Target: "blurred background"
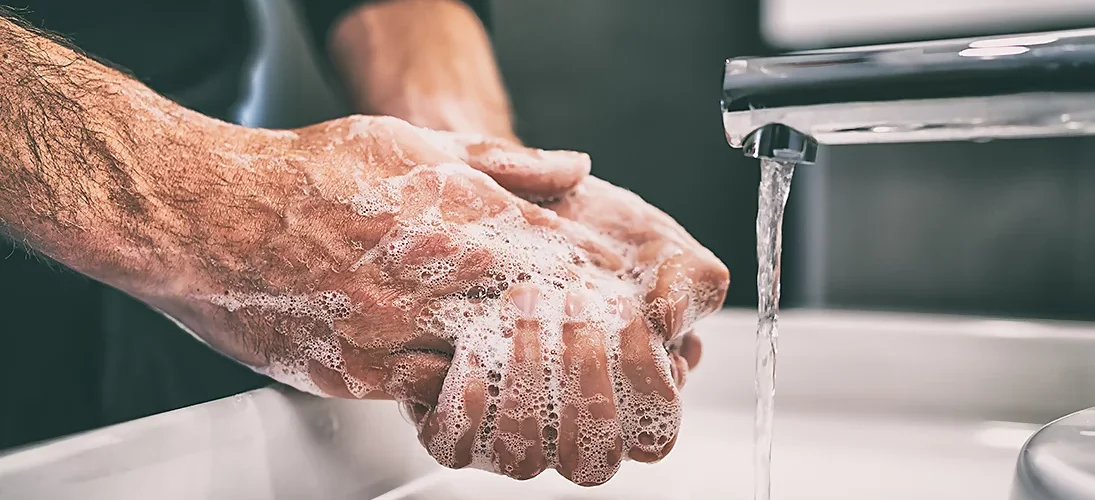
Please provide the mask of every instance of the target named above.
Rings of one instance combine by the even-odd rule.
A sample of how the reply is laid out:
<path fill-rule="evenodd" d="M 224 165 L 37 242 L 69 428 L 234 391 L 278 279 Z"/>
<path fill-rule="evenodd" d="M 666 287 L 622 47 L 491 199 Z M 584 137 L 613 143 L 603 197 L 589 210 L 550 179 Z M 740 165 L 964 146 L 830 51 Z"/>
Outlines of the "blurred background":
<path fill-rule="evenodd" d="M 594 174 L 632 190 L 670 214 L 727 264 L 733 276 L 727 306 L 755 306 L 755 232 L 757 165 L 727 146 L 719 117 L 720 79 L 725 58 L 796 50 L 1095 26 L 1094 1 L 934 0 L 888 4 L 863 0 L 596 0 L 529 0 L 491 3 L 493 43 L 516 110 L 518 133 L 531 146 L 587 151 L 594 158 Z M 783 307 L 819 307 L 1081 319 L 1095 318 L 1095 195 L 1095 171 L 1083 167 L 1095 159 L 1095 141 L 1066 139 L 840 147 L 824 150 L 820 164 L 799 169 L 793 187 L 784 231 Z M 249 0 L 261 49 L 238 120 L 255 126 L 294 127 L 346 114 L 346 107 L 322 55 L 299 18 L 299 0 Z"/>
<path fill-rule="evenodd" d="M 674 217 L 726 262 L 733 276 L 727 306 L 754 306 L 756 298 L 754 225 L 758 168 L 725 143 L 719 115 L 719 83 L 725 58 L 793 50 L 1095 26 L 1095 2 L 1064 0 L 990 0 L 894 2 L 859 0 L 528 0 L 493 3 L 493 42 L 516 108 L 519 133 L 530 145 L 588 151 L 594 159 L 594 174 L 633 190 Z M 857 146 L 827 149 L 818 165 L 798 169 L 785 224 L 784 306 L 924 311 L 1054 318 L 1095 318 L 1095 170 L 1085 167 L 1095 160 L 1095 142 L 1083 138 L 975 143 Z M 254 97 L 246 119 L 255 124 L 294 126 L 315 116 L 278 115 L 277 102 L 318 101 L 311 109 L 339 115 L 337 98 L 313 88 L 325 80 L 319 65 L 314 75 L 298 72 L 270 79 L 277 83 Z M 268 40 L 272 64 L 287 65 L 299 45 L 290 31 L 274 30 Z M 268 22 L 291 22 L 292 0 L 253 0 L 257 11 L 267 12 Z"/>
<path fill-rule="evenodd" d="M 1095 1 L 1056 0 L 1035 3 L 1011 0 L 876 2 L 861 0 L 766 0 L 748 1 L 552 1 L 497 2 L 495 44 L 516 105 L 521 130 L 528 142 L 549 147 L 574 148 L 592 153 L 595 174 L 632 189 L 673 216 L 727 263 L 733 276 L 728 306 L 755 305 L 755 235 L 757 165 L 726 146 L 716 107 L 721 65 L 726 57 L 806 49 L 1095 25 Z M 793 186 L 785 232 L 784 296 L 788 306 L 934 311 L 1049 317 L 1095 317 L 1095 171 L 1087 167 L 1095 158 L 1095 141 L 1080 139 L 830 148 L 817 166 L 800 168 Z"/>
<path fill-rule="evenodd" d="M 492 38 L 516 111 L 518 133 L 533 147 L 582 150 L 593 155 L 593 174 L 630 189 L 667 212 L 725 261 L 732 277 L 727 306 L 756 305 L 756 194 L 759 166 L 726 145 L 718 104 L 724 59 L 731 57 L 775 54 L 783 51 L 1095 26 L 1095 1 L 931 0 L 893 4 L 864 0 L 526 0 L 491 2 Z M 1095 153 L 1095 140 L 1082 138 L 833 148 L 822 152 L 822 161 L 797 173 L 784 227 L 783 306 L 1095 319 L 1095 195 L 1095 171 L 1084 167 Z M 300 18 L 300 0 L 248 0 L 259 48 L 236 119 L 252 126 L 297 127 L 348 113 L 325 57 Z"/>
<path fill-rule="evenodd" d="M 728 57 L 769 54 L 793 50 L 1095 26 L 1095 1 L 1052 0 L 1034 4 L 1012 0 L 930 1 L 894 4 L 854 0 L 692 0 L 681 2 L 650 0 L 532 0 L 493 3 L 493 42 L 516 109 L 518 130 L 525 141 L 538 147 L 576 149 L 592 154 L 595 175 L 633 190 L 674 217 L 729 265 L 733 281 L 726 305 L 745 307 L 755 305 L 755 234 L 757 166 L 726 145 L 718 112 L 719 86 L 723 61 Z M 1080 138 L 974 143 L 854 146 L 827 149 L 818 165 L 799 169 L 792 192 L 785 229 L 784 307 L 819 307 L 943 312 L 1057 318 L 1095 318 L 1095 171 L 1084 167 L 1095 159 L 1095 141 Z M 279 113 L 277 103 L 316 99 L 315 113 L 336 116 L 341 108 L 320 64 L 314 74 L 297 72 L 254 95 L 244 118 L 257 125 L 291 126 L 315 117 Z M 316 50 L 287 30 L 271 30 L 268 50 L 282 54 Z M 267 12 L 268 22 L 291 22 L 294 5 L 287 0 L 255 1 L 256 9 Z M 283 56 L 266 66 L 293 64 Z"/>
<path fill-rule="evenodd" d="M 495 2 L 495 46 L 513 96 L 525 140 L 538 145 L 589 151 L 594 159 L 594 174 L 631 189 L 672 215 L 725 261 L 733 274 L 728 306 L 755 305 L 755 235 L 757 165 L 726 146 L 717 107 L 721 65 L 725 58 L 806 49 L 1075 27 L 1095 26 L 1095 2 L 1063 0 L 1032 2 L 1009 0 L 878 2 L 863 0 L 696 0 L 677 2 L 649 0 Z M 934 311 L 1049 317 L 1095 317 L 1095 170 L 1087 168 L 1095 158 L 1095 141 L 1079 139 L 829 148 L 818 166 L 800 168 L 792 188 L 785 231 L 784 295 L 787 306 Z"/>

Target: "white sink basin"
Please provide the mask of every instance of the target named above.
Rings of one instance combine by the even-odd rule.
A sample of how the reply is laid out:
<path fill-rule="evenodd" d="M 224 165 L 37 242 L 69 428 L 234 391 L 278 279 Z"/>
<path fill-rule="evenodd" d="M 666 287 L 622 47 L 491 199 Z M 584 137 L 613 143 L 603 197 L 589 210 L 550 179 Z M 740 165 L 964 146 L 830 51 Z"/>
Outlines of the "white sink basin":
<path fill-rule="evenodd" d="M 803 414 L 781 415 L 777 412 L 777 436 L 774 444 L 773 499 L 809 499 L 920 500 L 927 499 L 948 500 L 1007 499 L 1019 447 L 1038 426 L 850 418 Z M 752 499 L 751 414 L 702 410 L 690 413 L 675 451 L 661 463 L 653 465 L 628 463 L 613 480 L 601 487 L 589 489 L 573 486 L 555 474 L 545 474 L 525 484 L 478 471 L 442 471 L 423 478 L 380 498 L 384 500 L 572 500 L 589 499 L 648 500 Z"/>
<path fill-rule="evenodd" d="M 0 499 L 145 499 L 339 499 L 523 500 L 752 498 L 752 347 L 755 318 L 751 311 L 726 311 L 698 328 L 705 341 L 705 358 L 685 389 L 685 420 L 678 446 L 664 462 L 652 465 L 628 463 L 610 483 L 594 489 L 575 487 L 551 472 L 524 483 L 475 471 L 448 471 L 436 466 L 416 442 L 413 430 L 391 403 L 323 400 L 275 387 L 0 455 Z M 838 498 L 843 500 L 1006 499 L 1019 447 L 1043 423 L 1095 403 L 1095 326 L 1087 324 L 1041 323 L 966 318 L 848 313 L 795 312 L 783 315 L 774 447 L 773 499 Z"/>

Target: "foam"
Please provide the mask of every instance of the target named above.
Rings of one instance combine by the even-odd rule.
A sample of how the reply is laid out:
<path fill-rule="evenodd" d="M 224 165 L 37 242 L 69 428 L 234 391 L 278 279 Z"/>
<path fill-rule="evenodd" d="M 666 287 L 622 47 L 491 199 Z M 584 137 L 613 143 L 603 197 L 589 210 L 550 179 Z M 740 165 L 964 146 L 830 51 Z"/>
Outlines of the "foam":
<path fill-rule="evenodd" d="M 420 432 L 430 426 L 429 418 L 442 419 L 425 446 L 440 463 L 453 467 L 462 451 L 457 449 L 465 434 L 473 433 L 469 466 L 512 475 L 531 450 L 542 449 L 547 468 L 559 468 L 563 461 L 559 455 L 561 416 L 565 408 L 576 409 L 578 469 L 570 472 L 571 480 L 585 484 L 601 483 L 611 477 L 633 450 L 655 455 L 675 436 L 680 423 L 680 408 L 663 339 L 653 332 L 647 338 L 656 365 L 648 377 L 661 377 L 673 394 L 641 394 L 622 371 L 620 333 L 633 321 L 652 321 L 664 313 L 665 305 L 637 306 L 657 281 L 656 272 L 648 270 L 620 275 L 593 265 L 588 255 L 557 232 L 530 224 L 516 203 L 471 223 L 455 225 L 446 221 L 440 203 L 451 189 L 458 195 L 479 190 L 487 176 L 462 163 L 413 167 L 406 174 L 381 180 L 358 179 L 359 192 L 342 201 L 353 214 L 364 219 L 388 215 L 394 219 L 388 232 L 347 270 L 354 274 L 366 262 L 386 279 L 418 284 L 390 301 L 415 327 L 414 335 L 430 335 L 449 341 L 455 349 L 433 416 L 417 421 Z M 315 320 L 278 333 L 289 340 L 301 356 L 274 360 L 262 372 L 300 389 L 323 394 L 309 378 L 308 363 L 313 360 L 343 375 L 344 386 L 357 398 L 379 389 L 396 396 L 407 373 L 397 370 L 378 388 L 347 374 L 341 343 L 351 336 L 340 330 L 342 322 L 371 304 L 354 304 L 343 291 L 328 290 L 304 294 L 226 293 L 205 298 L 232 313 L 246 309 Z M 579 372 L 562 373 L 569 346 L 563 342 L 564 325 L 584 322 L 583 335 L 602 335 L 612 395 L 584 396 L 575 383 Z M 535 341 L 540 352 L 530 354 L 535 365 L 515 366 L 514 352 L 519 340 L 525 345 L 532 345 L 517 332 L 539 325 Z M 408 259 L 409 250 L 439 233 L 450 241 L 448 254 Z M 585 236 L 623 255 L 626 269 L 636 269 L 637 250 L 591 231 Z M 468 387 L 482 387 L 483 417 L 473 428 L 473 413 L 463 398 Z M 498 430 L 502 420 L 535 421 L 538 437 Z M 461 281 L 461 266 L 476 255 L 491 255 L 482 272 Z M 685 289 L 692 299 L 684 319 L 688 325 L 700 315 L 698 297 L 719 291 Z M 615 404 L 616 419 L 596 418 L 591 407 Z M 368 134 L 373 121 L 361 119 L 350 126 L 358 134 Z M 497 451 L 499 444 L 514 460 L 501 462 Z M 535 301 L 516 298 L 535 291 Z M 567 300 L 582 298 L 580 308 Z M 639 312 L 644 319 L 624 317 Z M 397 344 L 379 348 L 399 349 Z"/>
<path fill-rule="evenodd" d="M 311 319 L 326 327 L 323 331 L 315 331 L 306 321 L 296 325 L 296 330 L 274 332 L 287 338 L 303 356 L 295 359 L 271 359 L 266 367 L 251 367 L 257 372 L 306 392 L 327 396 L 309 377 L 308 361 L 316 360 L 327 368 L 340 372 L 349 391 L 357 397 L 362 397 L 374 388 L 346 373 L 340 344 L 335 335 L 335 322 L 349 317 L 357 308 L 346 294 L 336 291 L 323 291 L 309 294 L 274 295 L 265 293 L 231 293 L 205 296 L 205 300 L 233 312 L 243 309 L 253 309 L 264 312 L 281 314 L 295 318 Z"/>
<path fill-rule="evenodd" d="M 403 206 L 402 190 L 403 186 L 402 178 L 372 182 L 362 179 L 359 174 L 355 179 L 360 191 L 349 198 L 349 203 L 354 212 L 361 217 L 372 218 L 384 214 L 397 214 Z"/>
<path fill-rule="evenodd" d="M 298 318 L 303 317 L 308 317 L 322 321 L 332 327 L 335 320 L 347 318 L 356 308 L 351 302 L 347 295 L 338 291 L 323 291 L 309 294 L 300 294 L 274 295 L 266 293 L 239 293 L 217 294 L 208 296 L 207 300 L 212 303 L 223 307 L 230 312 L 243 308 L 256 308 L 260 310 L 276 312 Z"/>
<path fill-rule="evenodd" d="M 507 277 L 510 289 L 498 299 L 513 295 L 515 287 L 531 287 L 539 292 L 535 311 L 522 311 L 512 300 L 497 307 L 485 309 L 467 300 L 448 300 L 430 307 L 432 314 L 418 326 L 425 331 L 452 340 L 459 348 L 436 411 L 448 416 L 444 431 L 436 435 L 426 446 L 441 463 L 454 463 L 457 443 L 464 432 L 476 432 L 476 442 L 472 449 L 471 466 L 510 474 L 513 463 L 498 464 L 493 442 L 500 441 L 519 463 L 532 440 L 497 430 L 495 415 L 502 415 L 519 422 L 532 416 L 543 431 L 541 444 L 549 468 L 557 468 L 561 462 L 556 452 L 560 409 L 569 404 L 579 410 L 577 422 L 582 432 L 580 469 L 571 473 L 575 482 L 596 483 L 605 481 L 618 469 L 618 462 L 610 461 L 618 435 L 625 437 L 625 450 L 636 447 L 655 454 L 675 433 L 679 423 L 679 403 L 654 396 L 633 395 L 616 398 L 622 417 L 648 404 L 663 428 L 638 425 L 639 417 L 604 420 L 594 419 L 588 407 L 607 402 L 603 396 L 583 398 L 572 384 L 568 393 L 562 389 L 563 324 L 573 321 L 585 323 L 614 337 L 627 325 L 618 313 L 618 305 L 603 297 L 637 297 L 643 285 L 621 281 L 615 275 L 588 266 L 575 273 L 573 260 L 566 258 L 577 251 L 569 242 L 537 227 L 529 226 L 515 207 L 492 218 L 451 230 L 454 241 L 465 241 L 469 250 L 484 250 L 501 257 L 488 272 Z M 485 396 L 488 409 L 478 430 L 468 428 L 471 422 L 463 405 L 463 388 L 486 367 L 495 367 L 502 373 L 514 374 L 520 368 L 510 366 L 514 338 L 497 334 L 516 322 L 518 317 L 540 323 L 539 341 L 545 373 L 533 388 L 516 383 L 501 391 L 498 384 L 488 384 Z M 575 293 L 590 297 L 583 308 L 567 307 L 567 296 Z M 613 370 L 621 392 L 633 392 L 616 365 Z M 670 380 L 667 358 L 662 358 L 657 376 Z M 488 285 L 473 284 L 467 288 L 477 300 L 483 298 L 481 290 Z M 650 444 L 639 443 L 641 432 L 657 433 Z M 609 347 L 609 355 L 618 359 L 619 341 Z M 502 403 L 507 397 L 521 403 L 506 409 Z M 660 346 L 660 340 L 651 334 L 650 344 Z"/>
<path fill-rule="evenodd" d="M 418 133 L 434 146 L 466 161 L 471 161 L 488 171 L 500 173 L 518 169 L 523 173 L 534 175 L 551 175 L 560 171 L 570 171 L 576 162 L 587 156 L 581 153 L 565 151 L 550 151 L 509 145 L 498 139 L 479 134 L 449 132 L 418 128 Z M 484 148 L 478 148 L 474 154 L 469 152 L 469 147 L 483 144 Z"/>

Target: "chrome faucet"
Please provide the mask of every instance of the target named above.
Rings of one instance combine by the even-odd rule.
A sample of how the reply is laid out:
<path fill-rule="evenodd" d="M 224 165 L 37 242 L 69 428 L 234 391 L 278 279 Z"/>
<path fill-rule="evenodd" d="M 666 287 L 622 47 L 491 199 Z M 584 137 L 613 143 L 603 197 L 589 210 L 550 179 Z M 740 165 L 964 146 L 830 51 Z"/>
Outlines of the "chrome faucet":
<path fill-rule="evenodd" d="M 814 163 L 819 145 L 949 141 L 1095 135 L 1095 29 L 792 53 L 776 57 L 731 59 L 726 62 L 722 101 L 724 127 L 730 146 L 743 149 L 747 156 L 798 163 Z M 1018 457 L 1011 500 L 1060 500 L 1095 497 L 1095 419 L 1095 407 L 1047 425 L 1025 444 Z"/>
<path fill-rule="evenodd" d="M 729 59 L 726 63 L 722 97 L 723 122 L 729 144 L 756 158 L 771 158 L 800 163 L 814 163 L 818 145 L 975 140 L 1060 136 L 1095 135 L 1095 29 L 1081 30 L 872 46 L 794 53 L 773 57 Z"/>

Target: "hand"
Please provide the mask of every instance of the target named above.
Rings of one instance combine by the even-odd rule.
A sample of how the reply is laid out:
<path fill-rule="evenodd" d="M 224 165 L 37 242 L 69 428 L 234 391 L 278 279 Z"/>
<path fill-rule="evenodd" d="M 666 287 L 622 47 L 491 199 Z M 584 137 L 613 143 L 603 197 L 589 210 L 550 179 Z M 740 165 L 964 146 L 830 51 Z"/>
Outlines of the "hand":
<path fill-rule="evenodd" d="M 603 246 L 618 248 L 618 253 L 627 256 L 626 260 L 604 259 L 600 265 L 621 275 L 639 279 L 645 286 L 650 324 L 668 343 L 674 379 L 679 387 L 683 386 L 687 372 L 698 364 L 703 346 L 691 330 L 695 321 L 718 310 L 723 303 L 729 282 L 729 274 L 724 264 L 706 248 L 700 244 L 669 216 L 631 192 L 590 176 L 563 198 L 543 206 L 596 232 Z"/>
<path fill-rule="evenodd" d="M 271 142 L 249 141 L 244 151 L 224 152 L 237 199 L 220 200 L 216 213 L 179 214 L 222 230 L 184 264 L 184 279 L 145 298 L 221 351 L 300 389 L 338 397 L 399 399 L 412 409 L 424 445 L 440 463 L 452 467 L 476 466 L 524 479 L 551 467 L 579 484 L 599 484 L 612 476 L 623 458 L 654 461 L 671 449 L 679 425 L 680 405 L 666 342 L 678 323 L 663 311 L 671 296 L 649 286 L 651 273 L 637 268 L 665 260 L 637 254 L 611 237 L 523 200 L 510 189 L 548 200 L 572 190 L 588 172 L 588 157 L 574 153 L 536 151 L 511 144 L 423 130 L 395 119 L 357 117 L 310 127 Z M 706 301 L 694 301 L 682 324 L 709 308 Z M 720 299 L 726 282 L 717 284 L 710 301 Z M 684 290 L 675 284 L 663 290 L 674 293 Z M 702 289 L 688 297 L 706 297 Z"/>
<path fill-rule="evenodd" d="M 693 274 L 687 263 L 591 218 L 587 226 L 517 197 L 514 192 L 539 200 L 557 199 L 580 183 L 590 167 L 584 154 L 540 151 L 419 129 L 392 118 L 352 117 L 294 131 L 251 130 L 229 125 L 181 108 L 130 79 L 10 22 L 0 20 L 1 74 L 2 90 L 13 119 L 0 121 L 10 140 L 0 151 L 0 230 L 63 264 L 129 293 L 162 311 L 218 350 L 300 389 L 336 396 L 396 398 L 412 406 L 423 443 L 440 462 L 455 467 L 474 465 L 526 479 L 551 466 L 579 484 L 597 484 L 611 477 L 623 456 L 648 461 L 666 454 L 675 439 L 681 411 L 666 342 L 721 295 L 726 283 L 714 278 L 714 290 L 694 278 L 680 328 L 674 313 L 684 281 L 659 277 Z M 682 273 L 666 273 L 672 262 L 683 262 Z"/>
<path fill-rule="evenodd" d="M 730 279 L 725 266 L 669 217 L 630 192 L 590 177 L 564 198 L 544 205 L 578 224 L 559 224 L 559 229 L 582 248 L 590 264 L 631 284 L 636 296 L 590 293 L 565 296 L 563 321 L 545 321 L 543 316 L 533 321 L 518 320 L 508 364 L 491 370 L 473 351 L 457 357 L 452 369 L 475 374 L 445 387 L 449 394 L 433 413 L 419 407 L 415 418 L 426 423 L 421 438 L 435 456 L 451 468 L 476 465 L 522 479 L 533 477 L 546 467 L 556 467 L 566 478 L 583 485 L 601 484 L 613 475 L 623 457 L 651 463 L 665 456 L 675 444 L 680 414 L 678 388 L 684 385 L 686 372 L 699 362 L 701 344 L 690 331 L 694 321 L 720 308 Z M 535 404 L 528 414 L 529 388 L 559 386 Z M 461 425 L 453 429 L 453 414 L 459 417 Z M 592 304 L 599 313 L 583 315 Z M 548 347 L 562 343 L 560 353 Z M 551 334 L 561 328 L 561 339 Z"/>
<path fill-rule="evenodd" d="M 537 208 L 508 193 L 502 186 L 536 197 L 552 198 L 573 188 L 589 171 L 588 157 L 578 153 L 537 150 L 479 139 L 473 136 L 421 130 L 395 118 L 358 116 L 286 133 L 223 127 L 218 136 L 243 138 L 220 148 L 212 182 L 189 178 L 176 202 L 186 199 L 168 233 L 187 234 L 186 239 L 208 242 L 200 247 L 186 240 L 173 253 L 194 254 L 177 262 L 178 282 L 130 290 L 171 316 L 215 348 L 281 381 L 313 393 L 352 398 L 389 398 L 433 406 L 448 367 L 456 332 L 421 330 L 425 305 L 441 298 L 461 297 L 476 282 L 498 291 L 497 270 L 504 253 L 472 241 L 473 231 L 495 231 L 505 237 L 523 223 L 522 210 Z"/>
<path fill-rule="evenodd" d="M 551 183 L 548 169 L 540 177 L 509 181 L 525 198 L 544 202 L 540 205 L 580 225 L 567 227 L 581 234 L 580 239 L 599 244 L 590 251 L 598 265 L 626 279 L 637 279 L 646 285 L 647 317 L 654 318 L 648 323 L 666 339 L 673 378 L 678 388 L 683 387 L 688 371 L 699 363 L 702 352 L 702 342 L 691 330 L 695 321 L 718 310 L 724 301 L 729 282 L 729 273 L 724 264 L 673 219 L 631 192 L 594 177 L 585 178 L 573 191 L 559 185 L 556 191 L 567 193 L 562 198 L 554 200 L 529 195 L 522 182 Z M 450 134 L 451 139 L 460 142 L 473 139 L 480 145 L 449 148 L 456 151 L 477 151 L 488 145 L 499 150 L 518 150 L 523 147 L 513 141 L 498 139 L 475 139 L 475 134 Z M 614 249 L 603 253 L 600 248 Z"/>

